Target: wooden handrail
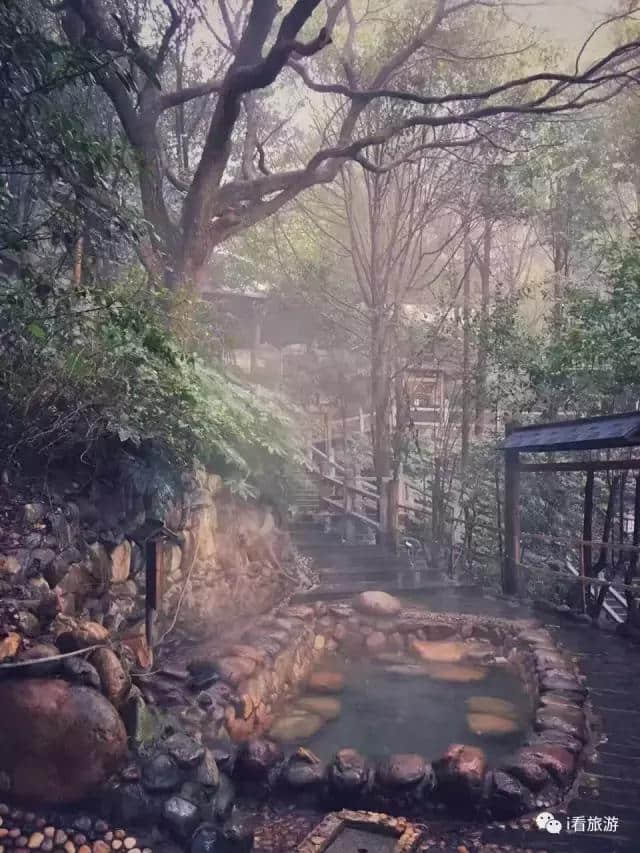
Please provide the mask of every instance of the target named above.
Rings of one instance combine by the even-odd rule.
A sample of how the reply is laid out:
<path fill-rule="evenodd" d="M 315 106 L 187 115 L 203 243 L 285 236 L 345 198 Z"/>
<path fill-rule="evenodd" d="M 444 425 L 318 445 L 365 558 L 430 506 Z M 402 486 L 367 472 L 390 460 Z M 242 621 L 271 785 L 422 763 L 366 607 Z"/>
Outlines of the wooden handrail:
<path fill-rule="evenodd" d="M 614 585 L 613 581 L 605 580 L 578 574 L 574 575 L 572 572 L 568 575 L 541 567 L 533 567 L 517 562 L 517 567 L 534 574 L 545 573 L 552 573 L 555 577 L 562 576 L 567 577 L 586 586 L 609 587 L 610 591 L 615 590 L 619 590 L 628 591 L 636 595 L 640 595 L 640 584 L 636 585 L 629 585 L 622 583 Z"/>
<path fill-rule="evenodd" d="M 346 513 L 347 515 L 360 521 L 372 527 L 377 530 L 379 530 L 380 526 L 378 522 L 366 516 L 351 510 Z M 343 504 L 330 498 L 325 497 L 321 497 L 321 501 L 340 511 L 340 513 L 344 514 L 344 509 Z"/>
<path fill-rule="evenodd" d="M 546 534 L 522 532 L 521 537 L 530 538 L 556 545 L 565 546 L 570 549 L 589 547 L 611 551 L 623 551 L 631 553 L 640 552 L 640 546 L 635 546 L 631 544 L 607 542 L 599 540 L 585 540 L 581 539 L 569 540 L 565 540 Z"/>
<path fill-rule="evenodd" d="M 578 462 L 536 463 L 524 463 L 520 462 L 517 467 L 522 472 L 533 472 L 537 473 L 548 472 L 573 472 L 596 471 L 631 470 L 640 469 L 640 459 L 629 459 L 625 460 L 597 460 Z"/>

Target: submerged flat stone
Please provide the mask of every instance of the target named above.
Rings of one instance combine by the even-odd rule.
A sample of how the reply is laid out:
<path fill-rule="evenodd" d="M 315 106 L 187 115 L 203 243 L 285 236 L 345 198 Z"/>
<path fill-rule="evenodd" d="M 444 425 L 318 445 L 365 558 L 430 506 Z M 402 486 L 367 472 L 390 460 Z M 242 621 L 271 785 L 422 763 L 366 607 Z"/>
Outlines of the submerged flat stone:
<path fill-rule="evenodd" d="M 519 731 L 519 725 L 517 721 L 512 718 L 485 713 L 471 713 L 467 715 L 467 725 L 471 731 L 478 735 L 496 735 L 511 734 Z"/>
<path fill-rule="evenodd" d="M 425 665 L 404 663 L 398 663 L 385 666 L 385 671 L 392 674 L 411 677 L 424 677 L 429 674 L 429 670 Z"/>
<path fill-rule="evenodd" d="M 297 700 L 296 706 L 307 712 L 319 715 L 326 720 L 332 720 L 337 718 L 341 712 L 341 702 L 336 698 L 329 696 L 303 696 Z"/>
<path fill-rule="evenodd" d="M 340 672 L 317 670 L 312 673 L 308 681 L 307 685 L 311 690 L 323 693 L 337 693 L 343 690 L 345 683 L 345 676 Z"/>
<path fill-rule="evenodd" d="M 495 697 L 481 696 L 472 696 L 467 699 L 466 703 L 469 711 L 473 713 L 497 715 L 496 716 L 518 718 L 518 710 L 514 704 L 510 701 Z"/>
<path fill-rule="evenodd" d="M 458 683 L 475 682 L 483 680 L 487 675 L 487 669 L 482 667 L 462 664 L 448 663 L 433 663 L 425 668 L 425 673 L 430 677 L 436 680 Z"/>
<path fill-rule="evenodd" d="M 308 738 L 314 735 L 325 724 L 325 719 L 317 714 L 307 713 L 302 711 L 278 718 L 271 728 L 269 734 L 275 741 L 289 743 Z"/>
<path fill-rule="evenodd" d="M 412 650 L 423 660 L 429 662 L 458 663 L 464 659 L 467 649 L 464 643 L 459 641 L 429 641 L 413 640 L 411 643 Z"/>

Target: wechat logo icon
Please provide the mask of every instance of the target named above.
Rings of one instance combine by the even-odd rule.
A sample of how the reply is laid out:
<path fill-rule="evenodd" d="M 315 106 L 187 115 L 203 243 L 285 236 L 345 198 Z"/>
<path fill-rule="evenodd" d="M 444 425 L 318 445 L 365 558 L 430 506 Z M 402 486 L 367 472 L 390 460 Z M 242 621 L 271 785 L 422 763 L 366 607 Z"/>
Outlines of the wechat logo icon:
<path fill-rule="evenodd" d="M 552 813 L 548 812 L 541 812 L 535 819 L 536 826 L 541 830 L 545 830 L 552 834 L 559 834 L 562 829 L 562 825 L 560 821 L 556 819 Z"/>

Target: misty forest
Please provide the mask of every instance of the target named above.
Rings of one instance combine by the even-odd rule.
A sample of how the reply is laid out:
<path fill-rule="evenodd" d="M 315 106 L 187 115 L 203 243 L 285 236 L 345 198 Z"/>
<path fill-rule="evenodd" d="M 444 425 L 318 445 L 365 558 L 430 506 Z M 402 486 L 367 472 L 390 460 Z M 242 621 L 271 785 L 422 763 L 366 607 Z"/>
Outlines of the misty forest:
<path fill-rule="evenodd" d="M 3 0 L 0 9 L 0 726 L 0 853 L 323 851 L 521 851 L 562 833 L 563 851 L 633 851 L 640 829 L 640 744 L 636 720 L 640 625 L 640 257 L 640 9 L 630 0 L 531 3 L 515 0 L 232 0 Z M 609 740 L 594 766 L 593 749 Z"/>

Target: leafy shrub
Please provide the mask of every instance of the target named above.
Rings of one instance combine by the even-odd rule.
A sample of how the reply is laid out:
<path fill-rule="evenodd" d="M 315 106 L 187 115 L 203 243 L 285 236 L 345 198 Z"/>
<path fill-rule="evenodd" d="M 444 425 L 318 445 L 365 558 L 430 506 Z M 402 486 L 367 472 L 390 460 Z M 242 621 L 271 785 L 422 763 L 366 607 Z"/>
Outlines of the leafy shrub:
<path fill-rule="evenodd" d="M 175 335 L 164 326 L 159 296 L 130 282 L 107 290 L 97 288 L 78 291 L 0 279 L 0 402 L 4 416 L 0 436 L 4 464 L 34 462 L 60 465 L 75 457 L 90 465 L 117 447 L 129 450 L 133 456 L 152 453 L 161 463 L 183 467 L 198 462 L 234 480 L 239 491 L 258 491 L 276 498 L 297 456 L 290 440 L 294 426 L 279 401 L 228 377 L 217 364 L 205 364 L 198 356 L 187 353 Z"/>

